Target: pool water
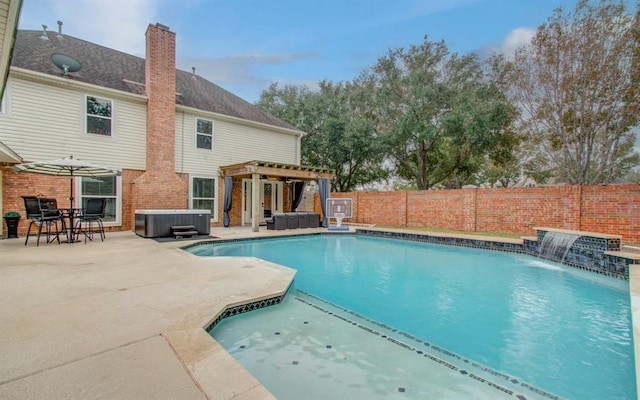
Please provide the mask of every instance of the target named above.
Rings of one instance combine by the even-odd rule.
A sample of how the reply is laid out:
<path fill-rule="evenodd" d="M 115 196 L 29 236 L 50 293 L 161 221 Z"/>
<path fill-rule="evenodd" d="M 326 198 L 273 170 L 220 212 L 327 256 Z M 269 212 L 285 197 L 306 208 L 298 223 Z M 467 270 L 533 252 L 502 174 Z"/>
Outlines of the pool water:
<path fill-rule="evenodd" d="M 554 394 L 570 399 L 635 399 L 635 381 L 629 298 L 626 282 L 596 276 L 524 255 L 353 235 L 315 235 L 214 244 L 189 248 L 194 254 L 212 256 L 254 256 L 297 269 L 295 286 L 308 293 L 405 332 L 498 371 L 503 371 Z"/>
<path fill-rule="evenodd" d="M 543 396 L 525 383 L 502 374 L 496 375 L 472 365 L 470 361 L 454 357 L 442 350 L 342 309 L 295 289 L 291 289 L 281 304 L 224 319 L 212 332 L 214 338 L 279 400 L 307 400 L 350 399 L 385 400 L 391 399 L 414 400 L 432 399 L 445 400 L 473 399 L 478 400 L 512 400 L 516 399 L 539 400 L 549 400 L 553 395 Z"/>

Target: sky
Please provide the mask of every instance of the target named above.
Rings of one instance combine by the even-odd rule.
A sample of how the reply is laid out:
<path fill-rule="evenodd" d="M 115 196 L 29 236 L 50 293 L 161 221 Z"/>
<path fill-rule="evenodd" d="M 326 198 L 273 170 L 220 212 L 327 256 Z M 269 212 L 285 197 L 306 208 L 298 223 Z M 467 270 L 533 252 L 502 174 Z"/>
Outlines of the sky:
<path fill-rule="evenodd" d="M 426 34 L 431 41 L 444 40 L 450 51 L 465 54 L 472 52 L 486 55 L 492 52 L 512 53 L 517 47 L 528 42 L 538 26 L 544 23 L 558 6 L 568 11 L 573 10 L 578 0 L 275 0 L 23 0 L 18 29 L 41 30 L 44 23 L 50 31 L 58 31 L 57 21 L 63 21 L 62 33 L 144 58 L 146 29 L 149 24 L 162 23 L 176 33 L 177 68 L 190 72 L 194 66 L 197 74 L 253 104 L 271 83 L 316 86 L 321 79 L 336 82 L 351 81 L 390 50 L 421 43 Z M 635 10 L 635 0 L 624 0 L 629 11 Z M 635 148 L 640 153 L 640 135 L 637 135 Z"/>
<path fill-rule="evenodd" d="M 57 21 L 63 21 L 62 33 L 144 58 L 144 35 L 148 24 L 157 22 L 170 27 L 177 37 L 177 68 L 190 72 L 195 65 L 196 73 L 250 102 L 257 101 L 262 91 L 272 83 L 314 86 L 323 79 L 336 82 L 352 80 L 363 70 L 371 66 L 390 49 L 421 43 L 426 34 L 433 41 L 444 40 L 451 51 L 460 53 L 501 51 L 508 52 L 531 38 L 537 26 L 545 22 L 555 8 L 573 9 L 577 0 L 262 0 L 24 0 L 18 28 L 40 30 L 45 23 L 50 31 L 58 31 Z"/>

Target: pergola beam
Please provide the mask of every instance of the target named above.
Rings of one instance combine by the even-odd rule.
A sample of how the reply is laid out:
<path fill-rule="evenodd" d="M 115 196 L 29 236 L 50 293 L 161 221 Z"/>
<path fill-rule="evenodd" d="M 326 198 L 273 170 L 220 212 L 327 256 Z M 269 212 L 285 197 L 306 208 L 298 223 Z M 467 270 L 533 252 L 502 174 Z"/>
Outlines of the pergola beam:
<path fill-rule="evenodd" d="M 306 180 L 330 179 L 334 176 L 334 172 L 329 169 L 314 167 L 302 166 L 280 163 L 274 163 L 258 161 L 253 161 L 245 163 L 232 165 L 221 167 L 222 176 L 250 176 L 257 173 L 257 174 L 275 177 L 285 177 Z"/>

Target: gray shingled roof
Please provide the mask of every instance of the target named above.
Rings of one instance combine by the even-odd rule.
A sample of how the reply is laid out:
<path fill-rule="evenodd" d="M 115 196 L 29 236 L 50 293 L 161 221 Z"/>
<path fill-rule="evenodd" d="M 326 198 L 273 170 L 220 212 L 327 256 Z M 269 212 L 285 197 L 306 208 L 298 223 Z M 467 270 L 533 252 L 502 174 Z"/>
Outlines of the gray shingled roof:
<path fill-rule="evenodd" d="M 18 30 L 16 37 L 11 66 L 57 76 L 61 76 L 62 72 L 51 60 L 51 55 L 59 53 L 73 58 L 83 64 L 80 71 L 69 74 L 69 79 L 97 85 L 136 94 L 144 94 L 145 70 L 145 63 L 144 59 L 66 35 L 59 40 L 56 32 L 48 32 L 49 41 L 42 38 L 42 31 Z M 177 104 L 283 128 L 298 130 L 296 128 L 270 114 L 266 111 L 248 102 L 199 76 L 194 80 L 191 73 L 176 69 L 176 91 L 180 94 L 175 98 Z"/>

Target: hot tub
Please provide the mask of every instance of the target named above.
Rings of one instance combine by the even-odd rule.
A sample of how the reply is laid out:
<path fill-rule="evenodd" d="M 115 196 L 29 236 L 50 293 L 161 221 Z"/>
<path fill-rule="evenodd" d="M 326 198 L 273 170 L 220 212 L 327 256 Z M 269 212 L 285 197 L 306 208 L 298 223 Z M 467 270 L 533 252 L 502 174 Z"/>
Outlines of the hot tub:
<path fill-rule="evenodd" d="M 168 237 L 172 236 L 171 226 L 193 226 L 198 232 L 198 234 L 207 235 L 210 233 L 210 224 L 211 214 L 210 210 L 201 210 L 197 209 L 191 210 L 172 210 L 167 209 L 163 210 L 135 210 L 135 233 L 140 236 L 147 238 L 160 237 Z"/>

